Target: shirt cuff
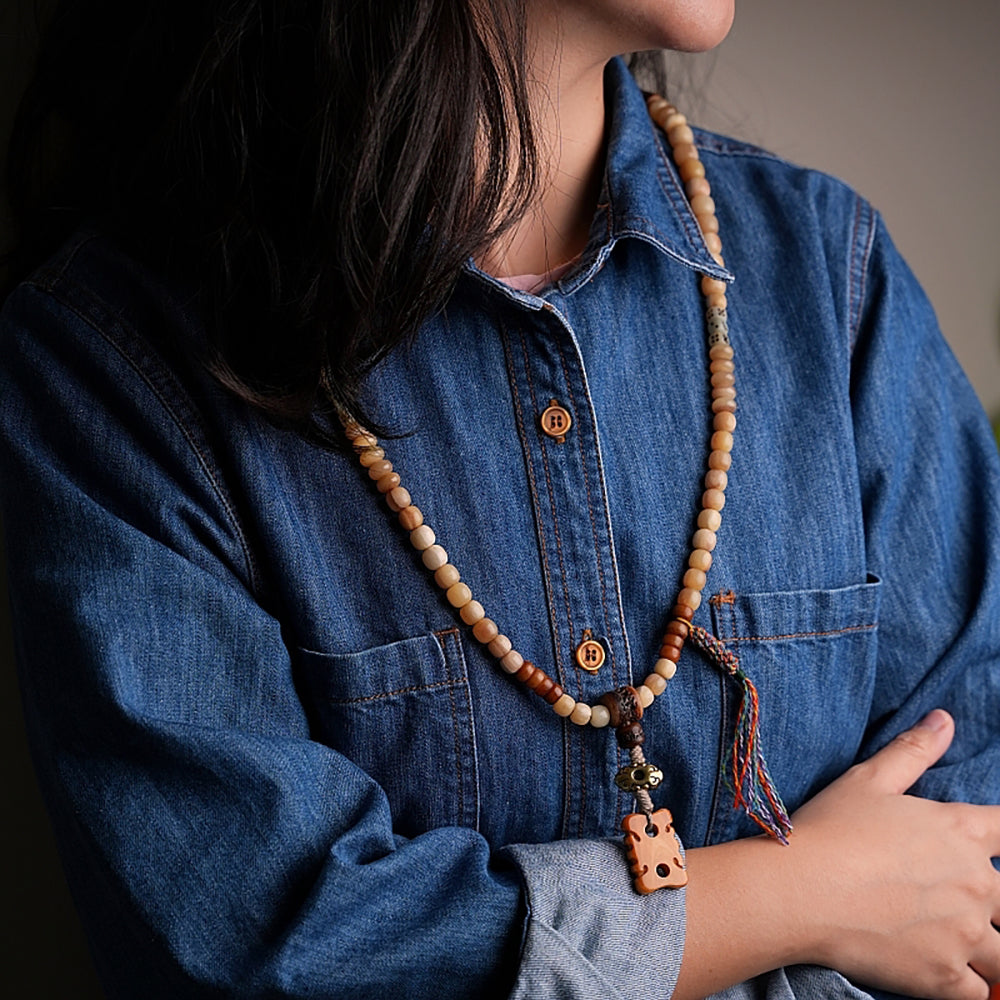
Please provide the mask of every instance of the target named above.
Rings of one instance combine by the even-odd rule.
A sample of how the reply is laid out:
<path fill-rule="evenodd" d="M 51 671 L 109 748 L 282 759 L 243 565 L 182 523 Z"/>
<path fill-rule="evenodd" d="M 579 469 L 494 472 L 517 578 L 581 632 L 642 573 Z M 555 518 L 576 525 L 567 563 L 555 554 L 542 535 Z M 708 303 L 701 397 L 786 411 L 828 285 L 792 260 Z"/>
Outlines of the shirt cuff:
<path fill-rule="evenodd" d="M 540 997 L 558 997 L 563 1000 L 633 1000 L 637 995 L 649 1000 L 669 1000 L 675 987 L 683 953 L 685 921 L 685 890 L 664 888 L 644 897 L 634 890 L 622 843 L 609 840 L 570 840 L 544 844 L 514 845 L 500 852 L 513 860 L 520 870 L 526 888 L 527 914 L 518 979 L 511 1000 L 536 1000 Z"/>

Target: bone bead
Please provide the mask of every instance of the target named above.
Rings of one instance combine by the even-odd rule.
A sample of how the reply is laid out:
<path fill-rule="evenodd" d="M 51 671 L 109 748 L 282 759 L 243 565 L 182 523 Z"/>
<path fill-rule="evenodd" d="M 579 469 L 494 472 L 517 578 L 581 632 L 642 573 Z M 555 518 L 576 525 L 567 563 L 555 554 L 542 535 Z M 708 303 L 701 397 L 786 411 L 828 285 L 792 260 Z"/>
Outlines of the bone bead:
<path fill-rule="evenodd" d="M 361 465 L 366 468 L 371 467 L 376 462 L 384 459 L 385 455 L 384 449 L 380 447 L 373 447 L 365 450 L 360 454 L 359 459 Z"/>
<path fill-rule="evenodd" d="M 379 459 L 368 466 L 368 474 L 371 479 L 377 481 L 382 477 L 392 472 L 393 466 L 391 462 L 385 459 Z"/>
<path fill-rule="evenodd" d="M 666 680 L 660 675 L 654 672 L 648 675 L 643 682 L 645 687 L 649 689 L 654 695 L 658 697 L 665 691 L 666 685 Z"/>
<path fill-rule="evenodd" d="M 446 590 L 460 581 L 460 574 L 457 568 L 451 564 L 445 564 L 435 571 L 434 578 L 437 585 L 442 589 Z"/>
<path fill-rule="evenodd" d="M 710 550 L 701 547 L 695 546 L 689 556 L 688 563 L 691 568 L 699 569 L 707 574 L 713 562 L 713 557 Z M 714 544 L 715 534 L 714 529 L 700 529 L 706 531 L 708 536 L 711 536 L 713 548 Z"/>
<path fill-rule="evenodd" d="M 411 497 L 408 491 L 400 486 L 398 486 L 386 494 L 386 501 L 391 510 L 398 513 L 411 505 Z"/>
<path fill-rule="evenodd" d="M 639 686 L 634 690 L 636 690 L 640 703 L 644 709 L 649 707 L 653 702 L 655 697 L 651 689 L 644 684 Z"/>
<path fill-rule="evenodd" d="M 719 489 L 706 489 L 702 495 L 702 508 L 720 511 L 724 508 L 726 499 L 723 491 Z"/>
<path fill-rule="evenodd" d="M 576 706 L 576 701 L 569 695 L 564 693 L 552 706 L 555 713 L 561 717 L 569 717 Z"/>
<path fill-rule="evenodd" d="M 592 715 L 592 708 L 587 704 L 582 702 L 578 702 L 569 717 L 571 722 L 579 726 L 589 725 Z"/>
<path fill-rule="evenodd" d="M 421 556 L 424 566 L 431 571 L 436 571 L 445 565 L 448 560 L 448 555 L 445 549 L 438 544 L 434 544 L 423 550 Z"/>
<path fill-rule="evenodd" d="M 717 537 L 715 532 L 705 529 L 697 529 L 692 537 L 692 550 L 705 550 L 712 553 L 717 543 Z"/>
<path fill-rule="evenodd" d="M 391 472 L 377 479 L 376 486 L 380 493 L 386 494 L 399 487 L 401 480 L 399 474 L 395 472 Z"/>
<path fill-rule="evenodd" d="M 721 515 L 718 511 L 712 510 L 702 510 L 699 514 L 697 522 L 699 528 L 704 528 L 716 533 L 721 525 Z"/>
<path fill-rule="evenodd" d="M 477 641 L 483 644 L 491 643 L 493 639 L 498 638 L 498 628 L 495 622 L 488 617 L 484 617 L 476 622 L 473 628 L 473 634 Z"/>
<path fill-rule="evenodd" d="M 406 530 L 411 532 L 423 524 L 423 517 L 422 513 L 418 507 L 412 505 L 400 510 L 398 519 L 401 526 Z"/>
<path fill-rule="evenodd" d="M 524 660 L 520 653 L 511 648 L 499 661 L 502 668 L 508 673 L 515 674 L 519 671 L 523 664 Z"/>
<path fill-rule="evenodd" d="M 422 524 L 410 532 L 410 540 L 413 547 L 421 551 L 430 547 L 435 543 L 436 537 L 432 529 L 427 524 Z"/>
<path fill-rule="evenodd" d="M 725 490 L 728 484 L 728 474 L 724 471 L 710 468 L 706 473 L 704 479 L 704 483 L 707 489 Z"/>
<path fill-rule="evenodd" d="M 489 642 L 488 649 L 493 656 L 499 659 L 503 658 L 512 648 L 511 640 L 504 634 L 500 633 L 494 639 Z"/>
<path fill-rule="evenodd" d="M 461 608 L 472 600 L 472 596 L 470 588 L 464 583 L 458 582 L 447 589 L 445 594 L 446 598 L 451 605 L 456 608 Z"/>
<path fill-rule="evenodd" d="M 670 680 L 676 673 L 677 666 L 675 661 L 664 658 L 659 658 L 654 665 L 654 671 L 665 680 Z"/>
<path fill-rule="evenodd" d="M 595 728 L 602 728 L 607 726 L 610 721 L 610 712 L 605 706 L 599 704 L 592 706 L 592 712 L 590 721 L 590 725 Z"/>
<path fill-rule="evenodd" d="M 463 605 L 460 610 L 460 616 L 467 625 L 474 625 L 485 617 L 485 610 L 482 604 L 475 600 L 471 600 Z M 456 586 L 462 586 L 461 583 Z"/>

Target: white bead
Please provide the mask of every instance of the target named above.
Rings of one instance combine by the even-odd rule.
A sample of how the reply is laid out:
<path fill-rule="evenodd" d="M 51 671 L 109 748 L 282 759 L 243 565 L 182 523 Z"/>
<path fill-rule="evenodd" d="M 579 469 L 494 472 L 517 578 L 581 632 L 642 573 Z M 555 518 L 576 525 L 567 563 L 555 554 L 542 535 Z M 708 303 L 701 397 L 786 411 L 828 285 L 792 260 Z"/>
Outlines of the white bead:
<path fill-rule="evenodd" d="M 592 710 L 590 725 L 595 728 L 601 728 L 607 726 L 610 721 L 610 713 L 607 707 L 602 705 L 593 705 Z"/>
<path fill-rule="evenodd" d="M 644 684 L 636 688 L 640 703 L 643 709 L 647 708 L 654 702 L 654 693 Z"/>
<path fill-rule="evenodd" d="M 432 571 L 435 571 L 448 562 L 448 555 L 445 549 L 438 544 L 434 544 L 423 550 L 421 558 L 426 568 Z"/>
<path fill-rule="evenodd" d="M 591 719 L 592 711 L 591 706 L 582 702 L 578 702 L 570 716 L 570 721 L 579 726 L 587 725 Z"/>
<path fill-rule="evenodd" d="M 654 671 L 666 680 L 670 680 L 675 675 L 677 666 L 675 662 L 666 658 L 660 658 L 654 663 Z"/>

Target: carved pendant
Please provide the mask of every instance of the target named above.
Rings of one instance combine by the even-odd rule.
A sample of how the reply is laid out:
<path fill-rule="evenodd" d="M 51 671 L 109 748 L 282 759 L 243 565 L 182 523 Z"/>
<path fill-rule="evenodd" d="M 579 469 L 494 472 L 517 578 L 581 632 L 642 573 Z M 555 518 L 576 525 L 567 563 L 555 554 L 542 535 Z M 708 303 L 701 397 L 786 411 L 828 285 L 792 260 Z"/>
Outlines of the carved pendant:
<path fill-rule="evenodd" d="M 663 808 L 653 811 L 649 821 L 643 813 L 628 814 L 622 821 L 626 851 L 636 891 L 641 894 L 649 894 L 661 888 L 679 888 L 687 885 L 688 877 L 682 859 L 680 843 L 672 826 L 672 816 L 669 810 Z M 647 821 L 651 829 L 647 833 Z"/>

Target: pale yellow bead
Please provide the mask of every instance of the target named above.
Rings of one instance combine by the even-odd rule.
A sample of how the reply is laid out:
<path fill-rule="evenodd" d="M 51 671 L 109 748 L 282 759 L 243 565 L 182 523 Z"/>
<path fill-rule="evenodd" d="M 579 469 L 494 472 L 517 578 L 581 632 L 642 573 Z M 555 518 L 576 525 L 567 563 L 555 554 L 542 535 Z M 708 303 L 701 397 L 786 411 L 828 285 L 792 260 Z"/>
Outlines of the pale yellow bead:
<path fill-rule="evenodd" d="M 664 693 L 666 686 L 666 679 L 655 672 L 648 675 L 644 681 L 644 685 L 657 697 Z"/>
<path fill-rule="evenodd" d="M 699 529 L 692 535 L 692 548 L 695 550 L 705 550 L 709 552 L 713 551 L 717 543 L 717 538 L 715 532 L 705 529 Z"/>
<path fill-rule="evenodd" d="M 488 649 L 493 656 L 499 659 L 503 657 L 511 650 L 512 646 L 511 640 L 504 634 L 500 632 L 493 640 L 489 642 Z"/>
<path fill-rule="evenodd" d="M 700 607 L 702 599 L 701 591 L 690 588 L 683 588 L 678 595 L 676 603 L 690 607 L 694 612 Z"/>
<path fill-rule="evenodd" d="M 653 702 L 655 697 L 651 689 L 644 684 L 639 686 L 635 689 L 639 699 L 639 701 L 643 709 L 648 708 Z"/>
<path fill-rule="evenodd" d="M 669 129 L 667 133 L 668 139 L 672 146 L 684 144 L 693 144 L 695 139 L 694 134 L 690 127 L 685 124 L 681 124 Z"/>
<path fill-rule="evenodd" d="M 474 624 L 473 630 L 473 634 L 477 641 L 483 644 L 488 644 L 494 639 L 498 637 L 498 628 L 495 622 L 491 618 L 484 617 Z"/>
<path fill-rule="evenodd" d="M 654 671 L 665 680 L 669 680 L 675 675 L 677 666 L 675 662 L 665 658 L 659 658 L 654 665 Z"/>
<path fill-rule="evenodd" d="M 726 499 L 723 491 L 719 489 L 707 489 L 702 496 L 702 506 L 706 509 L 712 509 L 720 512 L 724 508 Z"/>
<path fill-rule="evenodd" d="M 471 590 L 465 583 L 459 582 L 448 588 L 445 595 L 450 604 L 456 608 L 461 608 L 472 600 Z"/>
<path fill-rule="evenodd" d="M 702 510 L 699 514 L 697 521 L 698 527 L 707 529 L 716 533 L 721 525 L 721 515 L 718 511 L 712 510 Z"/>
<path fill-rule="evenodd" d="M 712 489 L 725 490 L 728 484 L 728 476 L 726 471 L 710 468 L 706 473 L 704 480 L 705 488 Z"/>
<path fill-rule="evenodd" d="M 570 721 L 579 726 L 589 725 L 592 713 L 591 706 L 582 702 L 578 702 L 570 715 Z"/>
<path fill-rule="evenodd" d="M 569 717 L 575 708 L 577 703 L 570 695 L 564 693 L 552 706 L 554 712 L 561 717 Z"/>
<path fill-rule="evenodd" d="M 606 706 L 600 704 L 592 706 L 590 725 L 595 728 L 602 728 L 608 725 L 610 721 L 610 713 Z"/>
<path fill-rule="evenodd" d="M 715 431 L 710 440 L 711 449 L 728 453 L 732 451 L 733 443 L 733 437 L 731 432 L 725 431 Z"/>
<path fill-rule="evenodd" d="M 700 547 L 694 547 L 689 556 L 688 563 L 691 568 L 695 568 L 707 573 L 711 566 L 713 561 L 713 557 L 710 551 Z M 714 538 L 714 530 L 708 528 L 708 534 Z"/>
<path fill-rule="evenodd" d="M 436 571 L 445 565 L 448 560 L 448 554 L 444 548 L 438 544 L 434 544 L 423 550 L 421 555 L 422 561 L 426 568 L 432 571 Z"/>
<path fill-rule="evenodd" d="M 417 549 L 422 551 L 433 545 L 436 541 L 436 537 L 429 525 L 422 524 L 410 533 L 410 540 L 412 545 Z"/>
<path fill-rule="evenodd" d="M 401 486 L 397 486 L 386 494 L 386 501 L 391 510 L 397 513 L 411 505 L 412 499 L 408 491 Z"/>
<path fill-rule="evenodd" d="M 475 600 L 471 600 L 460 608 L 460 616 L 467 625 L 473 625 L 485 617 L 485 610 L 481 603 Z"/>
<path fill-rule="evenodd" d="M 689 568 L 684 574 L 682 582 L 684 587 L 698 590 L 702 590 L 707 582 L 707 574 L 703 571 L 693 568 Z"/>
<path fill-rule="evenodd" d="M 435 571 L 434 577 L 436 584 L 442 589 L 446 590 L 460 581 L 460 574 L 457 568 L 451 564 L 446 564 Z"/>
<path fill-rule="evenodd" d="M 508 673 L 513 674 L 517 672 L 522 666 L 524 661 L 522 655 L 514 649 L 510 649 L 499 661 L 502 668 Z"/>

